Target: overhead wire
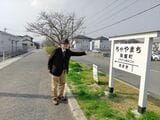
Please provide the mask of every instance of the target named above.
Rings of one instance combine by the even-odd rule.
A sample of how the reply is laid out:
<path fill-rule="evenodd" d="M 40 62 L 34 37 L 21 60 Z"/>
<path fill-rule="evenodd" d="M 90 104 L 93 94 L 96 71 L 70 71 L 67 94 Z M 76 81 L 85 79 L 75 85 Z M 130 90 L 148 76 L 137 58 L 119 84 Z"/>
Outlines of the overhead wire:
<path fill-rule="evenodd" d="M 124 0 L 121 2 L 110 10 L 111 11 L 115 11 L 113 10 L 120 6 L 122 5 L 120 4 L 123 4 L 129 0 Z M 104 14 L 103 14 L 96 19 L 93 21 L 94 22 L 100 20 L 98 19 L 104 17 Z M 90 21 L 90 25 L 93 25 L 91 24 L 92 22 L 91 23 Z M 105 12 L 104 10 L 103 12 Z M 98 16 L 98 14 L 96 15 Z M 90 20 L 92 20 L 91 18 Z M 109 13 L 109 12 L 108 11 L 108 13 Z M 95 15 L 95 17 L 96 17 L 96 16 Z"/>
<path fill-rule="evenodd" d="M 115 12 L 111 14 L 103 19 L 102 19 L 96 23 L 95 24 L 97 25 L 102 23 L 106 21 L 119 14 L 125 10 L 132 6 L 140 0 L 136 0 L 131 3 L 127 5 Z M 93 24 L 93 26 L 94 26 L 94 25 Z"/>
<path fill-rule="evenodd" d="M 88 1 L 86 1 L 86 3 L 83 4 L 83 6 L 81 8 L 79 8 L 80 9 L 79 12 L 82 12 L 82 10 L 88 9 L 90 5 L 90 6 L 95 3 L 94 3 L 96 0 L 93 1 L 93 0 L 88 0 Z M 92 2 L 91 2 L 92 1 Z"/>
<path fill-rule="evenodd" d="M 88 34 L 94 33 L 100 31 L 104 30 L 105 29 L 113 26 L 121 23 L 128 20 L 140 15 L 149 11 L 151 11 L 151 10 L 160 6 L 160 2 L 159 4 L 157 4 L 149 8 L 137 13 L 133 15 L 120 20 L 109 25 L 107 25 L 98 29 L 95 30 L 87 33 Z"/>
<path fill-rule="evenodd" d="M 109 4 L 106 5 L 108 6 L 106 6 L 100 10 L 90 16 L 89 18 L 92 18 L 104 12 L 104 10 L 109 8 L 113 6 L 115 3 L 119 1 L 120 0 L 115 0 Z M 108 2 L 108 1 L 107 0 L 107 2 Z"/>

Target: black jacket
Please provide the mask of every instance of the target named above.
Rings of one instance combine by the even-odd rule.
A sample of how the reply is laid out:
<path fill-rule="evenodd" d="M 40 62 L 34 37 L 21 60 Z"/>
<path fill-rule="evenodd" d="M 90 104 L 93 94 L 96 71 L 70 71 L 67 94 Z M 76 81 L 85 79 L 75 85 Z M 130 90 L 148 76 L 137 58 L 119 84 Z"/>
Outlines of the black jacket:
<path fill-rule="evenodd" d="M 63 56 L 62 48 L 58 48 L 54 50 L 50 57 L 48 61 L 48 69 L 50 72 L 52 74 L 56 76 L 60 76 L 62 73 L 64 69 L 68 71 L 66 72 L 68 72 L 69 61 L 71 56 L 79 56 L 86 55 L 86 53 L 84 52 L 74 52 L 69 49 L 66 49 L 65 56 Z"/>

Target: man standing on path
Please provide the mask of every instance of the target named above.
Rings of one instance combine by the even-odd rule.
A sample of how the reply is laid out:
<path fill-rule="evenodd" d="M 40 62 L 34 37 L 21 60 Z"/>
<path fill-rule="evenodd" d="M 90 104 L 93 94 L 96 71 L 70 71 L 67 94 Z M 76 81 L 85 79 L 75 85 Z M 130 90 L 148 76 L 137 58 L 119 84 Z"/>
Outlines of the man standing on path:
<path fill-rule="evenodd" d="M 49 73 L 53 74 L 52 75 L 51 86 L 51 90 L 53 98 L 51 99 L 53 99 L 53 103 L 56 105 L 58 105 L 60 101 L 67 99 L 62 95 L 64 94 L 65 80 L 65 74 L 68 73 L 68 69 L 70 57 L 73 56 L 79 56 L 86 55 L 86 52 L 74 52 L 69 49 L 69 43 L 68 39 L 66 39 L 64 40 L 60 43 L 60 47 L 54 50 L 50 57 L 48 61 L 48 67 Z"/>

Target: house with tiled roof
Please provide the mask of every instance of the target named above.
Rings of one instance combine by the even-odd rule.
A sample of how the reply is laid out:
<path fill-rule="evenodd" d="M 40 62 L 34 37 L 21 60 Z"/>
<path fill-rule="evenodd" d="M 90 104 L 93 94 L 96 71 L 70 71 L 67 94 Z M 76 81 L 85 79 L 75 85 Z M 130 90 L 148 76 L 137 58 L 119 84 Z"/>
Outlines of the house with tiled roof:
<path fill-rule="evenodd" d="M 82 35 L 79 35 L 77 36 L 76 36 L 72 39 L 74 39 L 73 46 L 74 49 L 83 50 L 89 50 L 90 48 L 90 40 L 91 42 L 92 38 Z"/>
<path fill-rule="evenodd" d="M 91 46 L 90 44 L 90 50 L 94 50 L 103 51 L 110 51 L 111 47 L 111 43 L 108 38 L 104 37 L 105 36 L 102 36 L 95 38 L 90 42 Z"/>

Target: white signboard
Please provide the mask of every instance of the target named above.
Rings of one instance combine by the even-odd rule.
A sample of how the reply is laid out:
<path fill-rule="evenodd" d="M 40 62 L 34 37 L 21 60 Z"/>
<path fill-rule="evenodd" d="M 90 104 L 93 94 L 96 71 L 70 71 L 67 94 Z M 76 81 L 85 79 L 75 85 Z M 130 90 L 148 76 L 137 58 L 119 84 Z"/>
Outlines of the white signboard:
<path fill-rule="evenodd" d="M 93 78 L 97 83 L 98 81 L 98 66 L 94 64 L 93 65 Z"/>
<path fill-rule="evenodd" d="M 144 55 L 144 48 L 145 48 L 143 43 L 137 43 L 127 44 L 124 43 L 120 44 L 115 44 L 114 47 L 113 63 L 113 67 L 117 69 L 125 71 L 131 73 L 138 75 L 141 75 L 143 70 L 142 70 L 144 67 L 144 59 L 142 58 L 146 57 Z"/>
<path fill-rule="evenodd" d="M 150 79 L 150 64 L 151 54 L 152 48 L 153 38 L 158 37 L 160 36 L 160 31 L 153 31 L 149 32 L 139 33 L 124 35 L 110 37 L 111 43 L 111 56 L 109 78 L 109 93 L 113 93 L 114 89 L 114 82 L 115 80 L 113 75 L 114 75 L 114 68 L 138 75 L 140 76 L 140 84 L 139 93 L 138 108 L 138 112 L 140 113 L 144 113 L 146 109 L 147 101 L 148 82 Z M 143 39 L 143 43 L 139 43 L 131 42 L 134 40 L 142 42 Z"/>

